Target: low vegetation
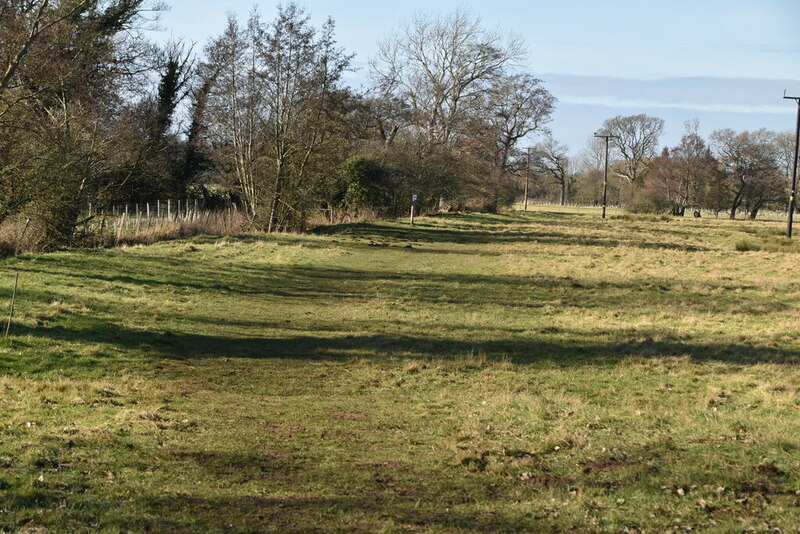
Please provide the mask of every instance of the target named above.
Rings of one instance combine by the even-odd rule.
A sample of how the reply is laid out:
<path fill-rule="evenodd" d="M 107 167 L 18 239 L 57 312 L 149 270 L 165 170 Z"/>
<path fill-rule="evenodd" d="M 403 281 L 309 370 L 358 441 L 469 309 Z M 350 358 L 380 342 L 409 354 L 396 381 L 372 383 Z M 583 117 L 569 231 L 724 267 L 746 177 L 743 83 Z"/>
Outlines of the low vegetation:
<path fill-rule="evenodd" d="M 434 531 L 742 532 L 791 531 L 800 521 L 800 384 L 797 304 L 800 298 L 793 247 L 740 247 L 778 239 L 779 224 L 687 218 L 599 218 L 596 210 L 423 217 L 413 229 L 406 223 L 360 223 L 320 228 L 315 235 L 200 237 L 148 246 L 24 255 L 2 262 L 0 296 L 10 298 L 15 272 L 21 277 L 11 335 L 0 347 L 0 531 Z"/>

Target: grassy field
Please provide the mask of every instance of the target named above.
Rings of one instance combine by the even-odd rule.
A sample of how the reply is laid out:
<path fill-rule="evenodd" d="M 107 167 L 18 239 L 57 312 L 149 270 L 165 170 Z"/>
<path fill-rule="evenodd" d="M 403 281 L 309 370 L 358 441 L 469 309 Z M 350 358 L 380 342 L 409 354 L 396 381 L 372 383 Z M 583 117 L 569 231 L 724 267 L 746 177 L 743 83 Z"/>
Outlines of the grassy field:
<path fill-rule="evenodd" d="M 780 223 L 614 216 L 602 222 L 594 211 L 552 211 L 493 215 L 454 215 L 421 219 L 414 229 L 403 223 L 364 223 L 322 229 L 317 235 L 206 237 L 149 246 L 21 256 L 0 263 L 0 299 L 10 297 L 14 271 L 21 274 L 12 337 L 0 344 L 0 532 L 127 531 L 261 532 L 265 531 L 388 532 L 419 531 L 794 532 L 800 524 L 800 247 L 782 238 Z"/>

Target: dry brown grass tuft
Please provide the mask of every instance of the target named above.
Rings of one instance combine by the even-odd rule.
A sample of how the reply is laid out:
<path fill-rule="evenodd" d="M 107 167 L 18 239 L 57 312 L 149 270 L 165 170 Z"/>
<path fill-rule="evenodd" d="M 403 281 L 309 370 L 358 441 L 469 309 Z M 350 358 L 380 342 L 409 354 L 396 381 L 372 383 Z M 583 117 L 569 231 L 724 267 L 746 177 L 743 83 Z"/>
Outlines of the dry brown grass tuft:
<path fill-rule="evenodd" d="M 164 219 L 151 221 L 144 219 L 138 222 L 132 219 L 123 225 L 117 220 L 103 221 L 76 235 L 74 243 L 75 247 L 104 248 L 120 246 L 149 245 L 157 242 L 180 239 L 201 235 L 235 235 L 248 229 L 250 223 L 241 212 L 206 212 L 191 220 L 183 220 L 173 221 Z M 0 256 L 12 256 L 24 253 L 40 252 L 44 250 L 45 233 L 34 220 L 17 218 L 4 222 L 0 227 Z"/>
<path fill-rule="evenodd" d="M 198 235 L 230 235 L 242 232 L 249 225 L 245 216 L 239 212 L 211 212 L 194 220 L 182 221 L 160 221 L 151 226 L 133 226 L 93 235 L 88 238 L 88 243 L 99 248 L 118 246 L 147 245 L 162 241 L 182 239 Z"/>
<path fill-rule="evenodd" d="M 0 256 L 11 256 L 26 253 L 40 251 L 44 235 L 43 231 L 31 219 L 25 218 L 15 218 L 5 221 L 0 227 Z"/>

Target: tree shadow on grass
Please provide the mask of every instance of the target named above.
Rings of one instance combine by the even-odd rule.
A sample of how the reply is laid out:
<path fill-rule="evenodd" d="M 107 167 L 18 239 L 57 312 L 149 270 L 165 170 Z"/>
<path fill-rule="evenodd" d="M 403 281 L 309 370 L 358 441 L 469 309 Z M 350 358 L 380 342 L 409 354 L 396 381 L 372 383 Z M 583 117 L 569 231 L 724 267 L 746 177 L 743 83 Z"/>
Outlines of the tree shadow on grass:
<path fill-rule="evenodd" d="M 467 244 L 522 243 L 535 241 L 539 243 L 557 245 L 611 247 L 627 246 L 646 249 L 655 249 L 678 250 L 690 252 L 710 250 L 706 247 L 674 242 L 664 239 L 656 241 L 644 239 L 619 239 L 584 235 L 586 229 L 569 228 L 559 231 L 549 231 L 526 229 L 520 224 L 493 231 L 482 229 L 488 225 L 474 226 L 451 226 L 443 227 L 422 224 L 414 227 L 406 227 L 367 222 L 318 228 L 314 232 L 321 235 L 343 235 L 351 237 L 381 241 Z M 675 237 L 675 232 L 665 232 L 665 237 Z"/>
<path fill-rule="evenodd" d="M 684 283 L 663 279 L 609 282 L 550 276 L 524 277 L 506 275 L 405 273 L 387 270 L 371 271 L 314 267 L 231 265 L 209 271 L 198 266 L 173 266 L 161 264 L 158 257 L 137 258 L 136 275 L 112 270 L 88 274 L 81 261 L 67 261 L 63 271 L 36 264 L 24 264 L 24 270 L 79 279 L 85 284 L 111 283 L 93 299 L 92 307 L 106 311 L 103 318 L 72 312 L 54 322 L 45 318 L 38 327 L 15 325 L 13 334 L 77 344 L 98 343 L 170 358 L 257 358 L 336 359 L 352 357 L 386 358 L 393 355 L 414 358 L 450 360 L 477 353 L 493 358 L 507 357 L 518 363 L 552 360 L 562 364 L 594 364 L 627 356 L 663 356 L 686 355 L 699 360 L 716 360 L 743 363 L 797 361 L 795 350 L 742 343 L 708 343 L 677 336 L 668 329 L 621 329 L 599 332 L 586 325 L 581 329 L 547 329 L 532 335 L 498 325 L 482 336 L 458 320 L 459 314 L 489 306 L 511 310 L 537 323 L 538 309 L 625 310 L 694 310 L 702 313 L 721 314 L 732 312 L 759 315 L 789 311 L 792 305 L 762 292 L 743 297 L 733 289 L 756 289 L 725 281 Z M 391 317 L 362 318 L 330 326 L 330 321 L 312 316 L 289 325 L 281 314 L 268 313 L 264 319 L 181 313 L 174 318 L 195 334 L 120 327 L 116 317 L 125 310 L 113 304 L 115 291 L 155 291 L 151 298 L 174 298 L 173 289 L 189 290 L 185 303 L 198 294 L 205 300 L 217 298 L 275 298 L 277 307 L 283 298 L 306 301 L 316 310 L 316 303 L 368 303 L 379 295 L 401 307 L 444 306 L 443 315 L 436 324 L 444 329 L 438 338 L 412 322 Z M 51 289 L 39 288 L 20 295 L 27 301 L 45 302 L 61 295 Z M 45 358 L 31 355 L 28 368 L 55 368 L 70 363 Z M 25 368 L 20 361 L 9 361 L 8 367 Z M 85 358 L 83 364 L 96 365 L 98 358 Z M 527 329 L 527 320 L 517 324 Z"/>
<path fill-rule="evenodd" d="M 586 309 L 665 309 L 673 307 L 687 308 L 705 313 L 727 313 L 735 309 L 737 313 L 760 315 L 789 310 L 789 303 L 763 292 L 742 297 L 741 291 L 758 289 L 731 280 L 705 281 L 688 281 L 654 277 L 644 281 L 631 280 L 611 281 L 569 276 L 522 276 L 469 273 L 427 273 L 372 269 L 362 270 L 335 267 L 234 264 L 208 269 L 201 260 L 188 260 L 180 265 L 162 264 L 159 257 L 141 257 L 125 266 L 133 266 L 136 274 L 116 268 L 92 270 L 84 260 L 66 258 L 60 270 L 35 264 L 21 264 L 18 271 L 67 278 L 80 285 L 92 285 L 122 294 L 161 290 L 168 292 L 179 289 L 192 294 L 204 293 L 208 299 L 224 295 L 251 297 L 268 297 L 312 299 L 326 299 L 337 302 L 372 299 L 377 295 L 431 305 L 500 306 L 516 309 L 536 309 L 548 305 Z M 58 294 L 52 290 L 25 288 L 25 299 L 45 300 Z M 175 298 L 171 293 L 161 297 Z"/>
<path fill-rule="evenodd" d="M 309 532 L 369 532 L 384 531 L 389 525 L 394 529 L 417 531 L 434 528 L 463 532 L 533 532 L 542 523 L 529 516 L 511 516 L 503 513 L 501 506 L 492 511 L 479 510 L 471 511 L 459 509 L 459 505 L 470 504 L 471 497 L 464 495 L 460 498 L 443 499 L 441 495 L 425 494 L 423 506 L 418 495 L 404 495 L 380 494 L 376 487 L 376 495 L 349 495 L 345 492 L 324 497 L 305 497 L 289 496 L 282 498 L 243 496 L 205 498 L 183 494 L 172 496 L 139 499 L 135 508 L 158 511 L 145 517 L 126 517 L 123 512 L 120 525 L 139 531 L 156 531 L 204 532 L 213 531 L 302 533 Z"/>
<path fill-rule="evenodd" d="M 137 531 L 180 531 L 213 530 L 304 532 L 330 529 L 334 523 L 349 532 L 385 530 L 388 525 L 398 529 L 441 529 L 463 532 L 522 532 L 555 531 L 565 523 L 552 521 L 556 516 L 516 513 L 512 503 L 518 502 L 520 491 L 528 492 L 530 502 L 543 509 L 553 503 L 546 489 L 565 495 L 576 486 L 596 495 L 631 489 L 654 498 L 643 505 L 652 508 L 663 499 L 663 490 L 657 489 L 664 476 L 655 465 L 668 465 L 686 453 L 658 439 L 650 443 L 625 447 L 629 458 L 616 458 L 608 453 L 586 459 L 562 474 L 555 474 L 541 453 L 520 451 L 536 461 L 526 464 L 530 479 L 520 482 L 511 455 L 491 451 L 498 461 L 506 464 L 508 471 L 501 474 L 470 472 L 466 466 L 441 465 L 437 470 L 410 462 L 351 462 L 346 454 L 336 457 L 331 468 L 330 448 L 294 454 L 302 449 L 302 444 L 286 442 L 276 470 L 275 457 L 259 453 L 215 452 L 184 450 L 163 460 L 170 462 L 188 462 L 192 469 L 199 468 L 212 480 L 222 480 L 234 487 L 247 482 L 266 487 L 265 495 L 240 495 L 233 489 L 208 493 L 203 486 L 175 494 L 142 493 L 132 501 L 130 509 L 116 508 L 100 520 L 104 527 L 118 526 Z M 738 456 L 735 463 L 722 462 L 719 470 L 695 473 L 695 483 L 717 486 L 722 482 L 738 494 L 760 495 L 791 502 L 795 492 L 789 481 L 758 474 L 757 462 L 750 466 Z M 101 497 L 94 503 L 87 503 L 89 509 L 111 510 Z M 671 526 L 670 517 L 651 518 L 652 525 Z M 722 513 L 736 516 L 742 510 L 728 509 Z M 325 468 L 318 464 L 321 455 L 327 456 Z M 751 453 L 749 461 L 758 462 L 757 453 Z"/>
<path fill-rule="evenodd" d="M 379 363 L 395 357 L 428 361 L 457 362 L 477 355 L 488 360 L 509 361 L 520 365 L 546 363 L 562 366 L 613 365 L 627 358 L 689 357 L 697 361 L 716 361 L 738 364 L 756 364 L 760 363 L 795 364 L 800 363 L 800 351 L 780 348 L 731 343 L 704 343 L 665 338 L 656 340 L 647 337 L 628 340 L 614 338 L 603 341 L 586 332 L 570 331 L 497 339 L 468 340 L 440 338 L 429 335 L 379 334 L 344 334 L 340 332 L 322 332 L 318 335 L 291 335 L 280 337 L 240 337 L 133 330 L 121 327 L 97 325 L 96 327 L 70 328 L 62 326 L 44 327 L 18 327 L 15 332 L 19 336 L 28 336 L 51 341 L 108 344 L 122 350 L 142 351 L 149 357 L 188 360 L 231 358 L 240 359 L 276 359 L 322 361 L 347 361 L 353 358 L 361 358 Z M 68 366 L 69 362 L 60 357 L 53 365 Z M 44 356 L 37 356 L 44 364 Z"/>

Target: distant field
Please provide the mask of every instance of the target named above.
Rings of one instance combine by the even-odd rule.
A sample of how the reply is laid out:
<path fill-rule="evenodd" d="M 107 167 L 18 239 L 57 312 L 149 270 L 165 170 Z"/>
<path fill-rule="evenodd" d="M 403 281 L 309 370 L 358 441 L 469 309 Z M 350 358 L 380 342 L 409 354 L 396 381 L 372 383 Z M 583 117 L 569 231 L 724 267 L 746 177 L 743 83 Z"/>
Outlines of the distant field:
<path fill-rule="evenodd" d="M 781 223 L 613 215 L 603 222 L 595 210 L 538 210 L 525 213 L 423 217 L 413 229 L 406 223 L 366 223 L 323 228 L 315 235 L 208 237 L 143 247 L 23 256 L 0 263 L 0 299 L 10 298 L 14 271 L 21 274 L 12 338 L 0 343 L 0 531 L 386 532 L 523 531 L 676 532 L 798 531 L 800 510 L 800 246 L 783 238 Z"/>

